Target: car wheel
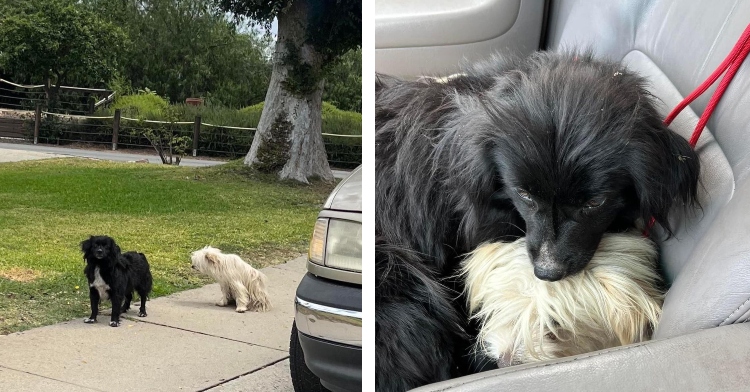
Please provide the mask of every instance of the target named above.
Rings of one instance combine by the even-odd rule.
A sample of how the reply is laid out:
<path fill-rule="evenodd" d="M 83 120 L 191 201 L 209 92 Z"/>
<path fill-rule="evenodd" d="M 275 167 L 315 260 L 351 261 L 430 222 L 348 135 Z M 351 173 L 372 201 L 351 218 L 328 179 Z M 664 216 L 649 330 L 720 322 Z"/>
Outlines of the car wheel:
<path fill-rule="evenodd" d="M 289 350 L 290 360 L 290 370 L 293 387 L 295 392 L 320 392 L 329 391 L 321 383 L 319 377 L 312 373 L 305 363 L 303 350 L 299 342 L 299 336 L 295 321 L 292 327 L 290 339 L 290 346 Z"/>

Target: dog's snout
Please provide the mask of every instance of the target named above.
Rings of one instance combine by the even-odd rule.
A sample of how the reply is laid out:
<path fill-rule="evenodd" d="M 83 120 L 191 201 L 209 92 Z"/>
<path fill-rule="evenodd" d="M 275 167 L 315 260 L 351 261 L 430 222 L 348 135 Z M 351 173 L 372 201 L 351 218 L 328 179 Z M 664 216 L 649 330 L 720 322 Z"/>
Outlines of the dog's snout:
<path fill-rule="evenodd" d="M 565 277 L 565 271 L 561 269 L 547 269 L 541 268 L 537 266 L 534 266 L 534 274 L 538 279 L 552 282 L 560 280 Z"/>
<path fill-rule="evenodd" d="M 548 242 L 544 242 L 537 252 L 532 252 L 532 257 L 535 275 L 538 279 L 552 282 L 557 281 L 565 277 L 567 270 L 564 263 L 557 259 L 552 251 L 552 247 Z"/>

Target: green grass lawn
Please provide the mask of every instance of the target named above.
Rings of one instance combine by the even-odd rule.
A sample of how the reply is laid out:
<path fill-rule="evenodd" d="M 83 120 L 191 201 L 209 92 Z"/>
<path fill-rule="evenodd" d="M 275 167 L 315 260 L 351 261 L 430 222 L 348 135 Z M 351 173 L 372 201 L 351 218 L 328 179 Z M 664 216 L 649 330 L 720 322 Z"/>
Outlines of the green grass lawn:
<path fill-rule="evenodd" d="M 236 161 L 214 168 L 192 168 L 120 163 L 70 158 L 0 164 L 0 335 L 88 315 L 88 291 L 80 243 L 90 235 L 106 234 L 114 237 L 123 251 L 135 250 L 147 255 L 155 282 L 151 298 L 199 286 L 210 282 L 191 270 L 189 256 L 192 251 L 208 244 L 238 255 L 257 268 L 284 262 L 305 252 L 317 214 L 333 185 L 321 184 L 306 186 L 278 182 L 273 178 L 253 173 Z"/>

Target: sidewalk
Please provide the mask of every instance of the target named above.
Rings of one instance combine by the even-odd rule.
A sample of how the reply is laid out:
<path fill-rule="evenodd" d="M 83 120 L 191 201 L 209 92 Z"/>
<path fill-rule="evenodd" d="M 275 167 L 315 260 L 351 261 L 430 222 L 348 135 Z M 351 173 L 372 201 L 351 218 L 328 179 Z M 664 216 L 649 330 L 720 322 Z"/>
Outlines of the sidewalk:
<path fill-rule="evenodd" d="M 156 153 L 150 154 L 137 154 L 119 151 L 95 150 L 70 148 L 46 145 L 0 142 L 0 163 L 5 162 L 10 162 L 34 159 L 41 159 L 65 157 L 77 157 L 115 161 L 122 162 L 132 162 L 147 159 L 150 164 L 162 164 L 160 158 Z M 195 159 L 188 156 L 181 160 L 181 166 L 192 167 L 202 167 L 220 165 L 226 163 L 226 161 L 206 159 Z M 350 173 L 350 171 L 344 170 L 332 170 L 334 177 L 338 179 L 345 179 Z"/>
<path fill-rule="evenodd" d="M 0 157 L 32 152 L 35 153 L 49 154 L 53 157 L 70 156 L 123 162 L 136 161 L 146 159 L 153 164 L 162 164 L 158 155 L 154 152 L 153 154 L 131 153 L 119 151 L 79 149 L 46 145 L 13 143 L 0 142 Z M 213 166 L 225 163 L 225 161 L 204 159 L 195 159 L 188 157 L 184 157 L 181 162 L 180 166 L 194 167 Z M 0 160 L 7 161 L 1 157 Z"/>
<path fill-rule="evenodd" d="M 126 315 L 120 328 L 108 327 L 108 311 L 100 315 L 96 324 L 83 324 L 84 313 L 75 320 L 0 337 L 0 391 L 216 391 L 293 391 L 289 372 L 288 345 L 294 314 L 294 298 L 297 286 L 305 272 L 306 257 L 302 256 L 287 263 L 262 269 L 269 279 L 269 292 L 273 308 L 267 313 L 248 312 L 240 315 L 231 307 L 218 307 L 214 305 L 221 295 L 218 285 L 214 284 L 147 301 L 148 317 L 140 319 L 133 314 Z"/>

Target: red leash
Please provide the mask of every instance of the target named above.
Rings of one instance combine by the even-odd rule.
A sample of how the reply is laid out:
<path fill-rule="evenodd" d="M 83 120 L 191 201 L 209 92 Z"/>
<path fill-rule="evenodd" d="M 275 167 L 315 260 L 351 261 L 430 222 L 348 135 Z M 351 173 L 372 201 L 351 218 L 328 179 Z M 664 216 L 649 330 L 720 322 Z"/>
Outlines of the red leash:
<path fill-rule="evenodd" d="M 683 109 L 706 91 L 720 76 L 726 72 L 709 101 L 696 126 L 689 140 L 690 147 L 694 148 L 705 126 L 732 79 L 743 62 L 750 52 L 750 24 L 749 24 L 729 54 L 714 72 L 699 86 L 689 95 L 680 102 L 669 114 L 663 122 L 668 127 L 672 122 Z M 648 237 L 649 232 L 656 220 L 652 217 L 644 231 L 644 236 Z"/>

